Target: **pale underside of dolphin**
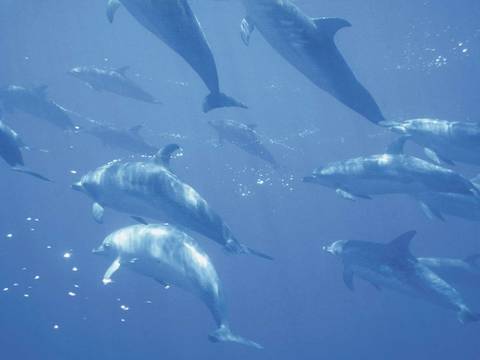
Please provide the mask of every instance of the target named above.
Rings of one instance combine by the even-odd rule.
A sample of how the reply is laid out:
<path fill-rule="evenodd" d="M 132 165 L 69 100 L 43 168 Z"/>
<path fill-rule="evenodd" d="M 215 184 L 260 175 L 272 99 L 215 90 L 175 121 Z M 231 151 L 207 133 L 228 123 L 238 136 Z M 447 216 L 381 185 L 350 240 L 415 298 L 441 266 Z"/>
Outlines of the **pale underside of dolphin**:
<path fill-rule="evenodd" d="M 232 342 L 260 349 L 261 345 L 233 334 L 228 323 L 226 307 L 222 285 L 215 269 L 208 256 L 190 236 L 167 224 L 162 225 L 136 225 L 121 229 L 109 235 L 94 252 L 112 258 L 113 262 L 104 274 L 103 283 L 108 284 L 112 282 L 112 276 L 122 267 L 129 268 L 138 273 L 151 278 L 166 287 L 177 286 L 201 299 L 210 311 L 218 328 L 208 338 L 213 342 Z"/>
<path fill-rule="evenodd" d="M 351 26 L 348 21 L 336 18 L 318 18 L 314 19 L 307 16 L 295 5 L 287 0 L 242 0 L 247 10 L 247 16 L 243 21 L 241 27 L 243 41 L 248 45 L 251 35 L 256 27 L 270 45 L 284 58 L 318 87 L 327 92 L 348 107 L 374 123 L 384 122 L 384 117 L 373 97 L 363 85 L 358 81 L 347 63 L 336 46 L 334 40 L 335 33 L 341 28 Z"/>
<path fill-rule="evenodd" d="M 220 90 L 216 63 L 207 40 L 198 20 L 190 7 L 187 0 L 163 0 L 159 1 L 143 0 L 108 0 L 107 17 L 112 23 L 116 11 L 122 4 L 136 20 L 185 60 L 201 78 L 211 93 L 204 100 L 203 108 L 204 112 L 221 107 L 234 107 L 247 108 L 244 104 L 224 94 Z"/>

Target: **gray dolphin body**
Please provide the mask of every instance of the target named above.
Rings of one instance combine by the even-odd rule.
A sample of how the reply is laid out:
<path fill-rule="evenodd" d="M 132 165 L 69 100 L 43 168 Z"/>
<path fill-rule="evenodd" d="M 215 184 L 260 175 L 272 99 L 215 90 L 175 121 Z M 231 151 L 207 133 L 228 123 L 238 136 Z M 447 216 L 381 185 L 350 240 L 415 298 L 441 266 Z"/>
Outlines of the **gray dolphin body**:
<path fill-rule="evenodd" d="M 36 117 L 41 118 L 62 129 L 63 130 L 74 130 L 74 125 L 67 112 L 65 109 L 47 97 L 47 87 L 45 86 L 29 89 L 19 86 L 11 85 L 0 89 L 0 100 L 6 112 L 12 112 L 15 110 L 20 110 Z"/>
<path fill-rule="evenodd" d="M 244 104 L 224 94 L 220 90 L 216 64 L 212 52 L 202 29 L 187 0 L 109 0 L 107 14 L 112 22 L 115 12 L 122 3 L 134 18 L 186 61 L 200 77 L 210 91 L 203 104 L 203 111 L 207 112 L 213 109 L 223 107 L 236 107 L 247 108 Z"/>
<path fill-rule="evenodd" d="M 126 71 L 130 68 L 127 66 L 112 70 L 93 67 L 83 66 L 81 67 L 76 67 L 69 71 L 69 74 L 85 83 L 90 87 L 98 91 L 107 91 L 118 95 L 153 104 L 160 104 L 161 102 L 146 91 L 133 81 L 126 76 Z"/>
<path fill-rule="evenodd" d="M 105 145 L 125 150 L 132 153 L 143 155 L 143 154 L 150 155 L 155 154 L 160 149 L 146 142 L 142 137 L 139 132 L 142 126 L 141 125 L 135 126 L 129 129 L 121 129 L 101 124 L 95 124 L 95 125 L 85 129 L 85 132 L 99 139 Z"/>
<path fill-rule="evenodd" d="M 393 131 L 402 135 L 421 146 L 425 148 L 425 154 L 436 163 L 445 162 L 452 165 L 456 162 L 460 162 L 475 165 L 480 165 L 480 124 L 471 122 L 453 122 L 436 119 L 421 118 L 395 122 L 385 122 L 381 124 Z"/>
<path fill-rule="evenodd" d="M 234 120 L 211 120 L 207 123 L 218 132 L 220 142 L 227 141 L 237 146 L 244 151 L 265 161 L 271 164 L 275 168 L 279 167 L 274 157 L 261 140 L 255 129 L 256 125 L 249 125 L 233 121 Z"/>
<path fill-rule="evenodd" d="M 429 268 L 437 274 L 443 279 L 457 288 L 463 288 L 467 290 L 478 289 L 478 286 L 480 278 L 480 254 L 474 254 L 463 259 L 447 258 L 425 258 L 427 257 L 418 258 L 418 261 Z"/>
<path fill-rule="evenodd" d="M 329 246 L 325 250 L 341 258 L 344 265 L 343 278 L 346 285 L 352 290 L 354 289 L 353 279 L 355 275 L 369 282 L 378 289 L 387 288 L 411 296 L 423 299 L 429 302 L 457 312 L 459 321 L 465 323 L 480 320 L 480 316 L 472 312 L 468 307 L 457 290 L 411 254 L 409 248 L 409 244 L 416 232 L 407 232 L 388 244 L 380 244 L 363 241 L 338 241 Z"/>
<path fill-rule="evenodd" d="M 85 175 L 73 188 L 85 193 L 94 200 L 93 213 L 96 220 L 101 223 L 103 212 L 103 208 L 106 207 L 138 217 L 145 217 L 173 223 L 201 234 L 213 240 L 223 246 L 228 252 L 253 254 L 268 259 L 272 258 L 246 247 L 236 239 L 229 228 L 222 219 L 210 206 L 207 202 L 194 188 L 183 182 L 169 170 L 168 165 L 171 154 L 178 149 L 178 145 L 170 145 L 165 148 L 150 161 L 136 162 L 127 162 L 115 161 L 107 164 Z"/>
<path fill-rule="evenodd" d="M 202 300 L 210 311 L 218 327 L 216 331 L 209 335 L 209 339 L 214 342 L 233 342 L 257 348 L 262 347 L 254 342 L 235 335 L 231 331 L 228 321 L 223 289 L 216 271 L 208 256 L 190 236 L 169 225 L 135 225 L 118 230 L 106 237 L 102 244 L 94 253 L 107 256 L 114 261 L 106 272 L 103 279 L 104 284 L 110 283 L 112 275 L 121 267 L 125 267 L 155 280 L 165 286 L 173 285 L 191 293 Z"/>
<path fill-rule="evenodd" d="M 315 170 L 312 175 L 304 178 L 304 182 L 320 184 L 335 189 L 340 196 L 352 200 L 356 198 L 368 198 L 372 195 L 399 194 L 408 194 L 412 195 L 433 192 L 461 194 L 467 196 L 478 196 L 479 191 L 473 183 L 458 173 L 415 157 L 402 154 L 404 139 L 400 139 L 383 154 L 356 158 L 344 161 L 336 162 Z"/>
<path fill-rule="evenodd" d="M 49 179 L 40 174 L 29 169 L 24 166 L 24 161 L 22 153 L 22 149 L 27 147 L 17 133 L 7 125 L 0 120 L 0 157 L 4 159 L 7 164 L 11 167 L 11 170 L 29 175 L 44 181 L 50 181 Z"/>
<path fill-rule="evenodd" d="M 298 7 L 288 0 L 242 0 L 247 12 L 247 16 L 242 23 L 242 38 L 247 45 L 253 30 L 257 28 L 270 45 L 293 66 L 303 74 L 317 86 L 327 92 L 348 107 L 366 118 L 372 122 L 377 123 L 384 120 L 382 113 L 372 96 L 357 79 L 336 46 L 334 40 L 335 33 L 341 28 L 351 26 L 346 20 L 333 18 L 311 18 L 304 14 Z"/>

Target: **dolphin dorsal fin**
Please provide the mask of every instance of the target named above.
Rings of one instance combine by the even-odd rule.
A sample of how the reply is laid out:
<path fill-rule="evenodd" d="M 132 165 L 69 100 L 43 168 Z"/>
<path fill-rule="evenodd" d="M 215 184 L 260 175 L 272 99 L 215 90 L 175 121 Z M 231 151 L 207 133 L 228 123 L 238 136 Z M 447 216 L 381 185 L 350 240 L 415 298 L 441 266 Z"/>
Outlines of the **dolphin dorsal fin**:
<path fill-rule="evenodd" d="M 116 72 L 121 74 L 121 75 L 125 76 L 127 71 L 130 69 L 130 66 L 123 66 L 114 70 L 116 71 Z"/>
<path fill-rule="evenodd" d="M 113 23 L 115 14 L 118 9 L 121 5 L 120 1 L 118 0 L 109 0 L 107 6 L 107 17 L 110 23 Z"/>
<path fill-rule="evenodd" d="M 410 254 L 410 246 L 411 240 L 415 237 L 416 233 L 416 231 L 409 231 L 399 236 L 390 242 L 388 246 L 389 246 L 391 250 L 398 254 Z"/>
<path fill-rule="evenodd" d="M 138 134 L 141 130 L 143 127 L 143 125 L 139 124 L 141 125 L 137 125 L 130 128 L 129 131 L 135 134 Z"/>
<path fill-rule="evenodd" d="M 158 152 L 154 157 L 154 162 L 160 165 L 162 165 L 166 167 L 169 167 L 171 158 L 174 153 L 180 149 L 180 146 L 176 144 L 171 144 L 167 145 Z"/>
<path fill-rule="evenodd" d="M 40 96 L 45 97 L 46 97 L 48 88 L 48 85 L 41 85 L 39 86 L 34 88 L 33 91 Z"/>
<path fill-rule="evenodd" d="M 400 137 L 394 141 L 387 147 L 386 152 L 388 154 L 396 155 L 400 155 L 403 154 L 404 150 L 404 147 L 407 140 L 407 137 Z"/>
<path fill-rule="evenodd" d="M 316 18 L 312 19 L 316 26 L 317 30 L 323 34 L 333 38 L 338 31 L 343 28 L 353 26 L 347 20 L 339 18 L 329 18 L 323 17 L 321 18 Z"/>

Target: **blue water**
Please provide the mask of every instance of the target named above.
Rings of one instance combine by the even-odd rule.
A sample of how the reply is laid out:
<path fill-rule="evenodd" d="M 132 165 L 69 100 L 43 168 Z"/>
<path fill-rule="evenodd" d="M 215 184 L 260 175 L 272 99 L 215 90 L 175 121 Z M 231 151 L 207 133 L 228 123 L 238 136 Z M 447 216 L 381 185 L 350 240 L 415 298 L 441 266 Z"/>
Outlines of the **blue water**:
<path fill-rule="evenodd" d="M 372 201 L 349 202 L 339 198 L 333 190 L 300 182 L 315 167 L 332 161 L 381 152 L 394 137 L 360 117 L 311 84 L 272 49 L 258 32 L 253 34 L 250 47 L 246 48 L 239 37 L 239 25 L 245 11 L 238 2 L 191 1 L 216 57 L 222 90 L 249 105 L 250 109 L 220 109 L 204 115 L 200 107 L 207 90 L 194 72 L 173 52 L 143 28 L 122 8 L 112 26 L 105 18 L 105 1 L 81 0 L 0 0 L 0 83 L 28 86 L 49 85 L 49 97 L 72 111 L 122 128 L 144 123 L 144 136 L 153 144 L 181 143 L 184 155 L 173 162 L 174 172 L 197 189 L 225 219 L 241 242 L 275 256 L 274 263 L 247 256 L 230 256 L 211 241 L 193 234 L 212 259 L 225 287 L 233 330 L 264 345 L 262 352 L 232 344 L 211 344 L 206 335 L 215 328 L 210 315 L 198 299 L 175 288 L 165 290 L 151 280 L 125 270 L 116 275 L 115 283 L 106 287 L 100 281 L 109 262 L 90 253 L 108 233 L 134 222 L 127 216 L 108 209 L 103 226 L 91 220 L 91 201 L 68 187 L 84 173 L 111 160 L 130 155 L 120 150 L 106 147 L 92 137 L 62 132 L 41 120 L 19 112 L 4 118 L 29 145 L 49 151 L 23 151 L 28 165 L 55 180 L 52 185 L 9 171 L 4 162 L 0 166 L 0 347 L 1 359 L 278 359 L 480 359 L 479 324 L 461 325 L 453 312 L 387 290 L 379 292 L 366 282 L 358 281 L 354 294 L 343 285 L 341 261 L 323 252 L 321 247 L 337 239 L 360 239 L 385 242 L 410 229 L 419 231 L 411 247 L 414 255 L 463 257 L 479 251 L 479 224 L 453 218 L 444 223 L 427 219 L 413 200 L 400 196 L 379 197 Z M 480 119 L 480 26 L 480 2 L 472 0 L 447 1 L 297 0 L 297 4 L 310 16 L 332 16 L 348 19 L 354 26 L 339 32 L 336 43 L 360 80 L 371 91 L 388 120 L 398 120 L 423 116 L 462 121 Z M 130 76 L 163 101 L 163 106 L 150 105 L 106 93 L 97 93 L 65 73 L 78 64 L 112 68 L 131 65 Z M 284 167 L 280 173 L 229 144 L 217 149 L 215 134 L 205 121 L 218 118 L 258 124 L 258 132 L 276 142 L 269 147 Z M 480 312 L 480 293 L 469 298 L 470 307 Z M 479 169 L 457 165 L 456 170 L 472 177 Z M 409 144 L 407 152 L 422 155 L 419 148 Z"/>

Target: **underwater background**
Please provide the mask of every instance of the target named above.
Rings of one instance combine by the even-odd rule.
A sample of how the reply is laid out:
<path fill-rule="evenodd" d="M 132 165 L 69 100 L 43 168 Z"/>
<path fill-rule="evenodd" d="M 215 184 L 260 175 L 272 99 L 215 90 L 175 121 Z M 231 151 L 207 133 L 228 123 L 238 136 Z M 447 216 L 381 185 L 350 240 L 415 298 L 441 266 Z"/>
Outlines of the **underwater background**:
<path fill-rule="evenodd" d="M 332 161 L 382 152 L 395 136 L 362 118 L 310 83 L 274 51 L 258 32 L 253 34 L 249 48 L 242 43 L 238 29 L 246 10 L 236 1 L 191 0 L 191 5 L 202 25 L 216 59 L 222 90 L 249 105 L 249 109 L 220 109 L 203 115 L 200 104 L 208 91 L 190 67 L 121 8 L 112 25 L 106 20 L 104 0 L 0 0 L 0 85 L 13 84 L 29 87 L 49 84 L 48 95 L 67 109 L 98 121 L 125 128 L 141 124 L 147 141 L 158 146 L 174 142 L 181 145 L 184 155 L 171 161 L 175 172 L 208 200 L 242 241 L 275 257 L 274 263 L 244 256 L 232 256 L 198 234 L 192 235 L 209 254 L 225 287 L 231 323 L 235 331 L 259 342 L 266 348 L 260 351 L 232 344 L 211 344 L 206 335 L 215 327 L 208 312 L 198 299 L 176 288 L 164 289 L 149 279 L 127 271 L 118 274 L 114 283 L 106 287 L 100 281 L 109 262 L 90 253 L 110 232 L 134 222 L 128 216 L 108 209 L 103 226 L 91 219 L 91 201 L 69 188 L 83 174 L 111 160 L 128 157 L 128 153 L 104 146 L 94 137 L 63 132 L 38 119 L 19 112 L 4 118 L 30 146 L 47 151 L 25 151 L 26 163 L 56 181 L 50 185 L 10 171 L 4 163 L 0 164 L 0 357 L 7 359 L 304 359 L 480 359 L 479 324 L 461 325 L 453 313 L 387 290 L 379 292 L 367 283 L 359 280 L 353 293 L 342 282 L 342 264 L 321 249 L 338 238 L 387 242 L 407 230 L 419 231 L 411 249 L 416 256 L 463 257 L 480 251 L 478 223 L 452 218 L 445 222 L 427 219 L 416 202 L 407 196 L 378 197 L 373 201 L 344 202 L 330 189 L 302 183 L 302 178 L 316 167 Z M 353 26 L 338 33 L 336 43 L 359 79 L 371 92 L 388 120 L 428 117 L 462 121 L 480 120 L 480 2 L 473 0 L 446 1 L 300 0 L 295 2 L 308 15 L 346 18 Z M 106 93 L 97 93 L 66 74 L 72 67 L 83 65 L 115 68 L 130 65 L 129 75 L 161 100 L 162 106 L 146 104 Z M 206 122 L 212 119 L 229 119 L 258 125 L 257 132 L 273 140 L 269 147 L 283 167 L 279 172 L 230 144 L 216 147 L 216 135 Z M 480 290 L 474 288 L 465 296 L 471 308 L 480 312 Z M 475 168 L 458 164 L 455 169 L 468 177 L 477 176 Z M 409 143 L 408 151 L 422 157 L 421 149 Z"/>

